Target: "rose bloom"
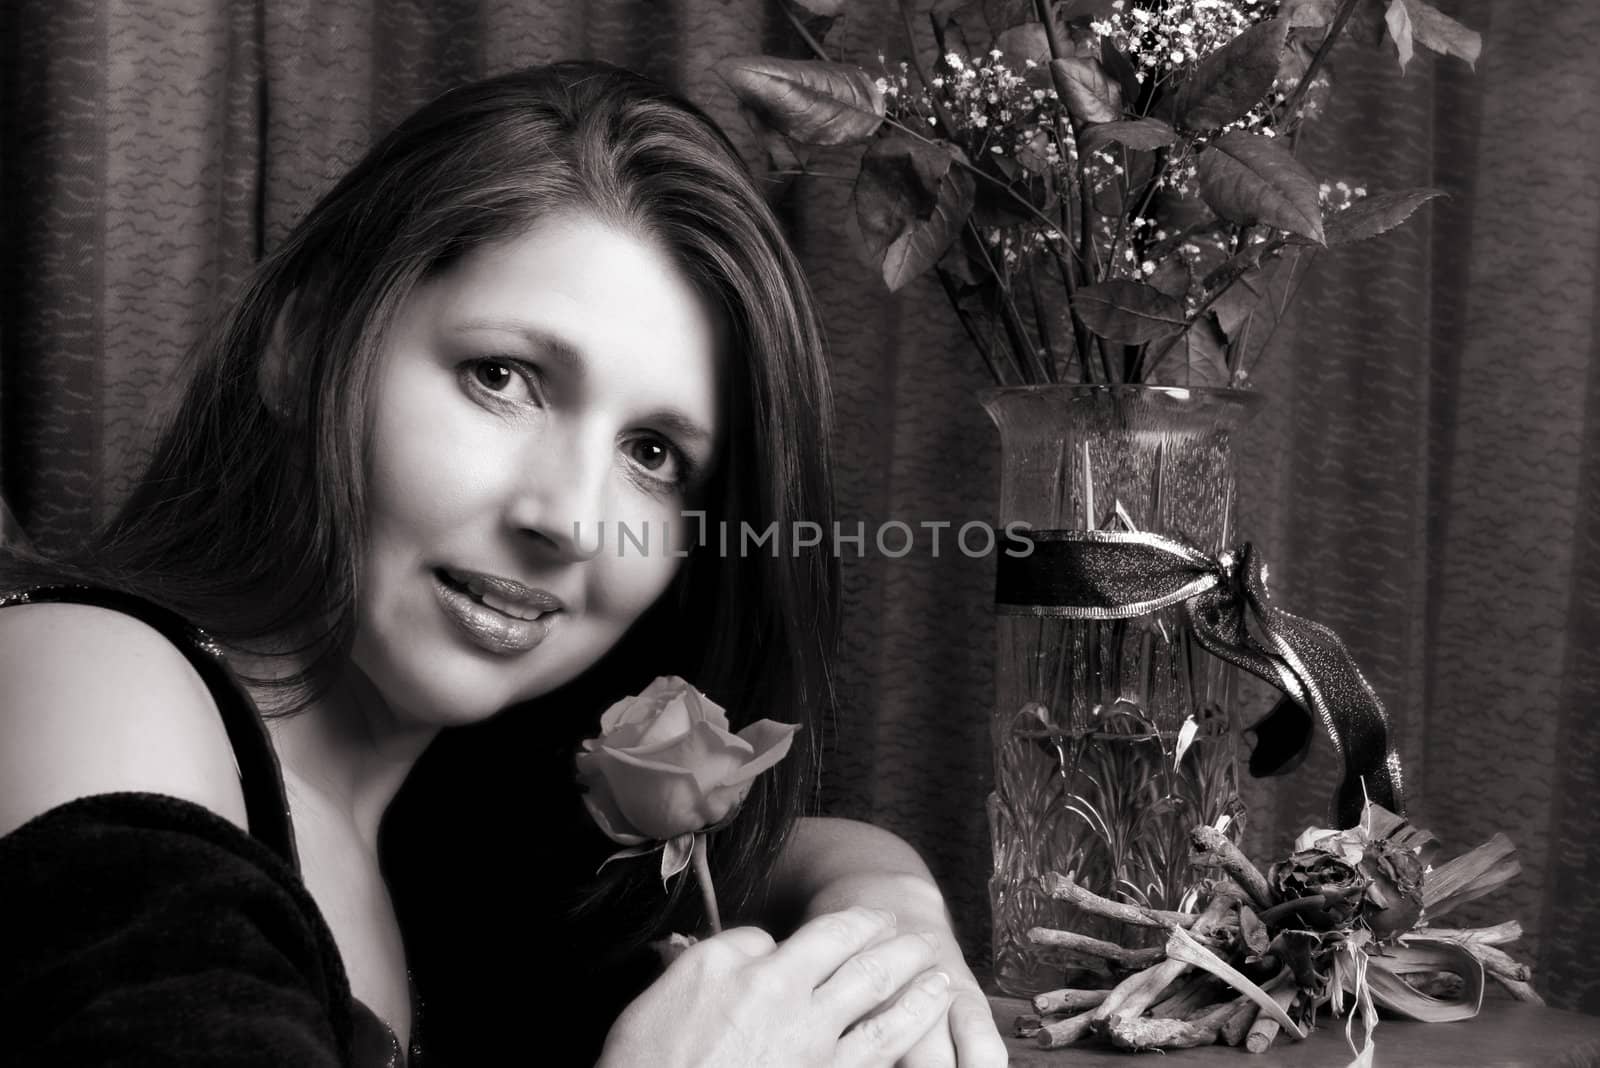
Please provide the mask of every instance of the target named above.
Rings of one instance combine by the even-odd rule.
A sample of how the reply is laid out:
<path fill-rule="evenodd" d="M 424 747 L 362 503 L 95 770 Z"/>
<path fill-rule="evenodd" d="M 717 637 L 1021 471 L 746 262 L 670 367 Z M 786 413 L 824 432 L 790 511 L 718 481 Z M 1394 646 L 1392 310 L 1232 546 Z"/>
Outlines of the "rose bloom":
<path fill-rule="evenodd" d="M 601 716 L 601 735 L 584 741 L 576 760 L 578 777 L 585 790 L 584 801 L 596 823 L 609 838 L 626 846 L 669 840 L 683 834 L 706 830 L 731 816 L 749 792 L 755 777 L 786 756 L 798 726 L 761 719 L 733 735 L 724 710 L 679 677 L 656 678 L 641 694 L 617 702 Z"/>

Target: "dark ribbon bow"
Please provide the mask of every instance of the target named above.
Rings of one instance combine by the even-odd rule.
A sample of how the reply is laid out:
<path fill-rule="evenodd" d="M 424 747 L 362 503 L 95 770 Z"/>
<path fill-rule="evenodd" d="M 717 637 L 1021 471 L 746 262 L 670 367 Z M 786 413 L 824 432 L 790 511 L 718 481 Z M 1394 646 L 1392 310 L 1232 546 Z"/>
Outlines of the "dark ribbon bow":
<path fill-rule="evenodd" d="M 1249 729 L 1257 736 L 1249 767 L 1255 776 L 1283 773 L 1299 763 L 1310 743 L 1313 715 L 1320 719 L 1345 764 L 1345 777 L 1334 802 L 1333 819 L 1340 828 L 1356 825 L 1368 799 L 1398 814 L 1404 813 L 1401 765 L 1390 741 L 1386 710 L 1336 634 L 1328 628 L 1272 606 L 1267 588 L 1267 569 L 1250 544 L 1212 557 L 1179 541 L 1151 533 L 1132 531 L 1035 530 L 1027 533 L 1035 549 L 1025 556 L 1002 556 L 997 572 L 996 603 L 998 612 L 1097 620 L 1132 619 L 1181 602 L 1185 618 L 1205 650 L 1269 682 L 1285 695 L 1268 715 Z"/>

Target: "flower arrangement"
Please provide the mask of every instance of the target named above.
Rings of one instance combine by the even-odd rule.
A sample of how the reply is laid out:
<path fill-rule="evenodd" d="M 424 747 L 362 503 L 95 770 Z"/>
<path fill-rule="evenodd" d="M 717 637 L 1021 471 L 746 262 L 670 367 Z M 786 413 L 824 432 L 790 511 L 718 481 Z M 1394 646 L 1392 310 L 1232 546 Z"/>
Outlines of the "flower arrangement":
<path fill-rule="evenodd" d="M 1303 1039 L 1323 1005 L 1348 1018 L 1347 1035 L 1352 1045 L 1356 1015 L 1363 1019 L 1365 1037 L 1354 1064 L 1370 1064 L 1378 1009 L 1429 1023 L 1468 1019 L 1480 1010 L 1486 977 L 1500 982 L 1517 999 L 1538 1002 L 1527 968 L 1498 947 L 1521 936 L 1515 921 L 1475 929 L 1441 928 L 1436 921 L 1461 904 L 1495 890 L 1519 871 L 1510 842 L 1502 835 L 1436 868 L 1430 862 L 1438 844 L 1434 837 L 1379 805 L 1368 803 L 1358 825 L 1345 830 L 1310 828 L 1299 836 L 1290 855 L 1261 873 L 1225 835 L 1203 824 L 1191 832 L 1191 862 L 1218 872 L 1202 901 L 1191 911 L 1165 912 L 1105 899 L 1057 872 L 1043 877 L 1045 893 L 1124 924 L 1167 931 L 1166 946 L 1131 949 L 1066 931 L 1034 929 L 1029 937 L 1103 962 L 1122 976 L 1108 989 L 1062 989 L 1037 995 L 1033 1006 L 1039 1015 L 1019 1017 L 1016 1030 L 1050 1049 L 1098 1039 L 1125 1050 L 1190 1047 L 1220 1041 L 1262 1052 L 1281 1034 Z"/>
<path fill-rule="evenodd" d="M 916 53 L 912 4 L 900 0 L 912 59 L 873 70 L 830 59 L 817 38 L 844 6 L 836 0 L 779 0 L 817 59 L 749 57 L 724 60 L 718 70 L 753 116 L 785 170 L 808 172 L 797 151 L 859 145 L 852 200 L 861 236 L 890 291 L 932 271 L 997 385 L 1068 381 L 1241 387 L 1319 251 L 1373 237 L 1400 224 L 1440 190 L 1422 188 L 1370 194 L 1361 184 L 1318 180 L 1295 154 L 1304 128 L 1323 111 L 1331 88 L 1328 54 L 1341 35 L 1391 43 L 1403 71 L 1418 47 L 1476 62 L 1480 38 L 1424 0 L 1000 0 L 935 3 L 928 14 L 939 55 L 929 66 Z"/>
<path fill-rule="evenodd" d="M 601 735 L 584 741 L 575 762 L 586 808 L 603 834 L 624 847 L 602 863 L 661 851 L 660 872 L 664 885 L 692 865 L 712 934 L 723 929 L 707 857 L 707 837 L 734 817 L 759 775 L 778 763 L 788 752 L 799 726 L 761 719 L 732 734 L 724 710 L 680 677 L 660 677 L 639 694 L 616 702 L 601 716 Z M 674 935 L 669 946 L 660 947 L 665 957 L 693 942 L 691 937 Z"/>

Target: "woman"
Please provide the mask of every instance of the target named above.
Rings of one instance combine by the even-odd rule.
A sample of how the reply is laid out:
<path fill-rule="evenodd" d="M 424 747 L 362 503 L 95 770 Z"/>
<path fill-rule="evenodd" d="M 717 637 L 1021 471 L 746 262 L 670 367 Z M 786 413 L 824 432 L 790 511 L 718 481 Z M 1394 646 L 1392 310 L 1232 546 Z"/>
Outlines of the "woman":
<path fill-rule="evenodd" d="M 649 940 L 700 920 L 683 894 L 666 901 L 647 861 L 594 870 L 606 844 L 581 811 L 569 758 L 607 703 L 661 674 L 683 674 L 729 709 L 735 725 L 762 717 L 803 722 L 825 703 L 835 584 L 833 563 L 820 552 L 726 553 L 696 530 L 827 520 L 826 391 L 816 326 L 799 270 L 733 150 L 700 113 L 651 84 L 606 66 L 568 64 L 504 76 L 445 94 L 381 141 L 260 267 L 204 352 L 146 477 L 101 537 L 69 561 L 14 560 L 1 584 L 0 679 L 0 1027 L 12 1049 L 46 1063 L 399 1064 L 412 1042 L 417 993 L 427 1008 L 427 1048 L 443 1063 L 752 1064 L 1003 1063 L 1004 1056 L 921 862 L 898 840 L 855 823 L 799 821 L 807 761 L 793 756 L 761 779 L 736 820 L 713 839 L 719 892 L 736 917 L 791 936 L 781 942 L 748 925 L 705 940 L 658 975 L 647 967 Z M 656 531 L 656 551 L 623 551 L 622 528 Z M 894 916 L 847 905 L 894 905 Z"/>

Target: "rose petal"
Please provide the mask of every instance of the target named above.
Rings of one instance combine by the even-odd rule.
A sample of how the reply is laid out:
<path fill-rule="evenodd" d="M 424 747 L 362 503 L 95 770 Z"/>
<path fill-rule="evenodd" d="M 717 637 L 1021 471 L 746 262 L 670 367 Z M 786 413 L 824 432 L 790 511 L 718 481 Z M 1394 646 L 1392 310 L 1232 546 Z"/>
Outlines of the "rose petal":
<path fill-rule="evenodd" d="M 585 743 L 586 750 L 592 751 L 596 748 L 606 748 L 621 749 L 634 747 L 649 729 L 649 723 L 624 723 L 596 738 Z"/>
<path fill-rule="evenodd" d="M 618 727 L 631 723 L 642 723 L 653 719 L 656 712 L 688 685 L 678 677 L 658 677 L 638 695 L 620 700 L 608 708 L 601 718 L 602 733 L 609 734 Z"/>
<path fill-rule="evenodd" d="M 722 822 L 743 802 L 753 786 L 752 778 L 714 788 L 707 792 L 700 802 L 699 810 L 705 821 L 705 826 L 709 826 Z"/>
<path fill-rule="evenodd" d="M 718 728 L 710 722 L 695 723 L 689 732 L 654 746 L 640 746 L 623 750 L 633 757 L 655 763 L 693 770 L 703 786 L 721 785 L 736 771 L 756 755 L 754 749 L 744 740 Z"/>
<path fill-rule="evenodd" d="M 659 709 L 642 736 L 633 745 L 639 748 L 649 748 L 658 746 L 687 734 L 694 723 L 686 695 L 680 693 L 674 695 Z"/>
<path fill-rule="evenodd" d="M 757 775 L 773 766 L 787 754 L 800 727 L 796 724 L 787 724 L 765 719 L 751 724 L 740 731 L 738 737 L 752 746 L 756 753 L 734 778 L 727 781 L 728 785 L 749 781 Z"/>
<path fill-rule="evenodd" d="M 709 723 L 726 733 L 730 725 L 724 709 L 704 694 L 690 687 L 688 693 L 691 697 L 691 712 L 696 721 Z"/>
<path fill-rule="evenodd" d="M 592 791 L 584 794 L 582 798 L 591 816 L 601 831 L 610 839 L 626 846 L 640 845 L 648 840 L 645 836 L 628 831 L 624 816 L 614 807 L 609 796 L 602 792 Z"/>
<path fill-rule="evenodd" d="M 607 752 L 610 759 L 601 764 L 615 804 L 632 828 L 652 838 L 665 839 L 704 827 L 706 823 L 700 814 L 701 792 L 692 771 L 636 759 L 625 753 Z"/>

